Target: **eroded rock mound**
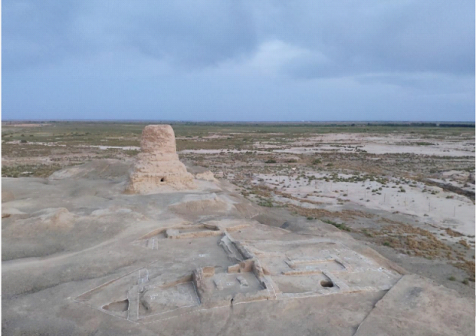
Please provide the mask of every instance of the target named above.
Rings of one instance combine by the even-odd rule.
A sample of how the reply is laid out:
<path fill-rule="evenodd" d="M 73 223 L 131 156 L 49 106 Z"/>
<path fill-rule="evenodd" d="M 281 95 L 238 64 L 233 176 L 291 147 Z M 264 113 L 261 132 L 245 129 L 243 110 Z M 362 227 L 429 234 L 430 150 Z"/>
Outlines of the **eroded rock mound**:
<path fill-rule="evenodd" d="M 210 215 L 220 213 L 226 213 L 231 211 L 233 207 L 232 205 L 221 198 L 214 193 L 209 194 L 201 195 L 188 195 L 183 198 L 180 202 L 169 205 L 169 209 L 180 215 L 187 217 L 187 215 L 191 216 Z"/>
<path fill-rule="evenodd" d="M 202 180 L 213 182 L 217 181 L 216 180 L 212 172 L 208 170 L 202 173 L 197 173 L 195 176 L 197 179 Z"/>
<path fill-rule="evenodd" d="M 118 181 L 121 181 L 126 178 L 131 167 L 131 164 L 127 162 L 126 163 L 115 159 L 103 159 L 99 160 L 95 160 L 78 166 L 67 167 L 55 172 L 48 177 L 49 181 L 80 179 L 98 180 L 102 179 Z"/>
<path fill-rule="evenodd" d="M 141 147 L 141 152 L 139 155 L 133 171 L 130 176 L 130 182 L 127 188 L 126 192 L 130 193 L 149 194 L 169 189 L 167 187 L 177 190 L 194 189 L 195 187 L 192 174 L 188 173 L 184 164 L 180 162 L 176 151 L 176 147 L 174 131 L 170 125 L 150 125 L 145 127 L 142 134 Z"/>

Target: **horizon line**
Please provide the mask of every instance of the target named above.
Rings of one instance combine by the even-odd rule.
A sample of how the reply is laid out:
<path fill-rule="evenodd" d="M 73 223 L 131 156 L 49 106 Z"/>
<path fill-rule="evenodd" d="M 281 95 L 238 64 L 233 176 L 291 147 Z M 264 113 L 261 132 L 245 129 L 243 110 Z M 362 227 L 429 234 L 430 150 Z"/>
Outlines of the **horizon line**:
<path fill-rule="evenodd" d="M 188 120 L 166 119 L 58 119 L 9 119 L 1 120 L 2 123 L 7 122 L 82 122 L 152 122 L 150 121 L 159 122 L 173 122 L 184 123 L 188 122 L 197 123 L 268 123 L 371 123 L 369 122 L 378 123 L 454 123 L 476 123 L 475 121 L 453 120 L 324 120 L 320 121 L 316 120 L 291 120 L 287 121 L 269 120 L 260 120 L 256 121 L 250 120 L 241 121 L 235 120 Z"/>

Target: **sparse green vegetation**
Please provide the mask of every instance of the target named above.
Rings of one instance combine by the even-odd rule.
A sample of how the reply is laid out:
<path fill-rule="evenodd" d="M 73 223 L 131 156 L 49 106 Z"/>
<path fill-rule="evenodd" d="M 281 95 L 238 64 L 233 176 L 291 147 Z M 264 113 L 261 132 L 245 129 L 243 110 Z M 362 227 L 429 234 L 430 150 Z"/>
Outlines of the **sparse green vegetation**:
<path fill-rule="evenodd" d="M 317 165 L 322 163 L 322 160 L 320 159 L 314 159 L 312 162 L 313 165 Z"/>
<path fill-rule="evenodd" d="M 274 206 L 272 202 L 271 201 L 267 199 L 262 199 L 262 198 L 258 201 L 258 205 L 265 207 L 272 207 Z"/>
<path fill-rule="evenodd" d="M 328 224 L 330 224 L 341 230 L 346 231 L 351 231 L 351 229 L 343 223 L 340 223 L 340 224 L 327 219 L 320 219 L 324 222 Z"/>
<path fill-rule="evenodd" d="M 416 142 L 415 144 L 419 146 L 426 146 L 435 145 L 434 143 L 428 142 Z"/>
<path fill-rule="evenodd" d="M 367 237 L 373 237 L 373 234 L 366 229 L 362 229 L 361 232 Z"/>
<path fill-rule="evenodd" d="M 36 165 L 26 165 L 10 166 L 6 166 L 2 167 L 2 176 L 7 177 L 30 177 L 28 176 L 37 177 L 48 177 L 54 172 L 62 168 L 61 166 L 57 165 L 43 165 L 40 164 Z"/>

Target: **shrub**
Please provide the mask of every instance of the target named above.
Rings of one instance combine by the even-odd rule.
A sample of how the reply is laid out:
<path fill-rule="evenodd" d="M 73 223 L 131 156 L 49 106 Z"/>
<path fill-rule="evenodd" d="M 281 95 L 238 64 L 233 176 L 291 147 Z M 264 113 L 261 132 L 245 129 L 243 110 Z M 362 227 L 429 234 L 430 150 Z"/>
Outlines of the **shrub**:
<path fill-rule="evenodd" d="M 321 164 L 322 160 L 321 162 L 321 159 L 314 159 L 312 162 L 313 165 Z"/>
<path fill-rule="evenodd" d="M 330 224 L 341 230 L 346 231 L 351 231 L 351 229 L 343 223 L 340 224 L 332 221 L 330 220 L 323 219 L 322 221 L 328 224 Z"/>

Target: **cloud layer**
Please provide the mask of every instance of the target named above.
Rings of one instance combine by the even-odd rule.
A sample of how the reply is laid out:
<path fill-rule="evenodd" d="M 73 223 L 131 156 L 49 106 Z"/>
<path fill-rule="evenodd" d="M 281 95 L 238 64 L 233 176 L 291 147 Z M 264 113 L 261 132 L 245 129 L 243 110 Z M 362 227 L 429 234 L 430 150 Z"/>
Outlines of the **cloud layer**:
<path fill-rule="evenodd" d="M 474 1 L 466 0 L 455 2 L 431 0 L 368 1 L 362 2 L 305 0 L 294 2 L 273 0 L 263 1 L 212 0 L 208 1 L 181 0 L 177 1 L 136 0 L 94 1 L 4 0 L 2 11 L 2 44 L 3 119 L 119 119 L 210 120 L 474 120 L 475 66 Z"/>

